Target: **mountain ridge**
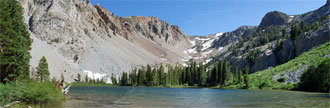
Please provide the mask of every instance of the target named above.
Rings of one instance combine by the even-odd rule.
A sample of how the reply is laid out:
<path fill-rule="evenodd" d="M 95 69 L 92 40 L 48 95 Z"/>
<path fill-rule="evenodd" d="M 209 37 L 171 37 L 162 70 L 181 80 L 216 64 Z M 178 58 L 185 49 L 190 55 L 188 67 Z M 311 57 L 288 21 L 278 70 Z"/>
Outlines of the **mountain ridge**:
<path fill-rule="evenodd" d="M 123 72 L 128 72 L 134 68 L 141 68 L 147 64 L 158 65 L 162 63 L 167 64 L 186 66 L 189 62 L 194 61 L 202 62 L 205 64 L 211 64 L 218 60 L 226 59 L 233 64 L 241 68 L 247 65 L 251 66 L 251 72 L 256 72 L 289 60 L 301 53 L 321 44 L 329 40 L 326 36 L 328 32 L 322 33 L 327 30 L 327 25 L 317 32 L 314 31 L 299 37 L 307 37 L 295 41 L 288 39 L 284 40 L 280 45 L 285 48 L 275 52 L 278 39 L 269 40 L 261 45 L 255 46 L 252 42 L 256 41 L 258 36 L 258 32 L 266 32 L 278 29 L 271 27 L 278 26 L 284 32 L 277 34 L 285 35 L 289 34 L 292 21 L 300 22 L 302 20 L 310 23 L 329 12 L 329 0 L 325 5 L 314 11 L 301 15 L 289 16 L 282 12 L 274 11 L 267 13 L 261 21 L 259 26 L 242 26 L 230 32 L 217 33 L 202 37 L 191 37 L 182 31 L 178 26 L 170 24 L 156 17 L 133 16 L 127 17 L 118 17 L 98 4 L 93 6 L 88 0 L 69 0 L 65 1 L 47 0 L 32 1 L 24 0 L 19 0 L 24 9 L 24 16 L 28 25 L 33 41 L 31 55 L 31 68 L 36 67 L 39 59 L 43 56 L 49 59 L 51 75 L 59 78 L 61 74 L 65 74 L 66 79 L 73 81 L 77 73 L 93 78 L 96 74 L 101 75 L 106 81 L 110 82 L 110 74 L 114 72 L 117 77 Z M 261 53 L 256 58 L 264 63 L 249 63 L 248 57 L 248 53 L 256 49 L 261 49 Z M 301 43 L 312 42 L 306 38 L 312 36 L 314 39 L 323 41 L 305 47 L 301 47 Z M 283 57 L 283 59 L 277 60 L 278 57 Z M 272 50 L 267 50 L 268 46 Z"/>

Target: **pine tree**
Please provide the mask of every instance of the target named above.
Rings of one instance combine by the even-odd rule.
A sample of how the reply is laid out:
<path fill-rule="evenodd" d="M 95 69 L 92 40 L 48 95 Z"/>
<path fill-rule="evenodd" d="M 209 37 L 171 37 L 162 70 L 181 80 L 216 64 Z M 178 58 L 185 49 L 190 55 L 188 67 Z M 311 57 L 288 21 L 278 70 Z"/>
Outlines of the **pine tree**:
<path fill-rule="evenodd" d="M 77 77 L 77 82 L 81 82 L 81 76 L 78 72 Z"/>
<path fill-rule="evenodd" d="M 152 78 L 153 76 L 152 80 L 153 78 L 152 85 L 154 85 L 158 86 L 159 84 L 159 78 L 158 73 L 156 68 L 155 67 L 152 71 Z"/>
<path fill-rule="evenodd" d="M 85 83 L 88 83 L 89 82 L 88 75 L 86 73 L 85 79 Z"/>
<path fill-rule="evenodd" d="M 249 75 L 249 67 L 246 66 L 245 69 L 245 73 L 244 77 L 245 87 L 247 89 L 250 87 L 248 73 Z"/>
<path fill-rule="evenodd" d="M 239 75 L 239 71 L 238 67 L 235 67 L 234 69 L 234 73 L 233 78 L 234 76 L 233 83 L 236 84 L 240 81 L 237 80 L 239 80 L 238 76 L 239 77 L 238 73 Z"/>
<path fill-rule="evenodd" d="M 39 64 L 37 68 L 37 73 L 40 78 L 40 81 L 49 81 L 49 76 L 50 74 L 48 68 L 48 64 L 46 59 L 44 56 L 40 59 Z"/>
<path fill-rule="evenodd" d="M 31 57 L 29 52 L 32 41 L 24 23 L 23 20 L 22 12 L 23 12 L 22 8 L 19 3 L 15 0 L 1 0 L 0 3 L 0 47 L 2 47 L 2 52 L 0 52 L 0 82 L 1 82 L 5 83 L 10 81 L 19 80 L 29 79 L 30 72 L 29 67 L 30 67 L 29 62 L 29 61 Z"/>
<path fill-rule="evenodd" d="M 165 71 L 163 65 L 164 64 L 161 64 L 159 70 L 158 69 L 159 77 L 159 85 L 165 85 L 165 79 L 166 81 L 165 77 L 166 78 L 164 74 L 165 74 L 164 71 Z"/>
<path fill-rule="evenodd" d="M 147 85 L 152 85 L 152 81 L 153 79 L 151 66 L 148 64 L 147 66 L 146 79 Z"/>
<path fill-rule="evenodd" d="M 227 82 L 228 78 L 229 80 L 230 74 L 229 75 L 230 72 L 230 64 L 228 62 L 224 62 L 224 66 L 223 75 L 223 85 L 226 86 Z"/>
<path fill-rule="evenodd" d="M 214 67 L 211 72 L 211 80 L 210 78 L 211 82 L 211 85 L 215 86 L 217 83 L 217 75 L 218 67 L 216 63 L 215 62 Z"/>
<path fill-rule="evenodd" d="M 238 82 L 241 88 L 241 82 L 244 82 L 242 81 L 243 77 L 242 75 L 243 75 L 241 68 L 240 70 L 239 68 L 239 76 L 238 74 L 239 78 L 238 76 Z"/>
<path fill-rule="evenodd" d="M 120 80 L 120 85 L 123 86 L 127 86 L 128 84 L 128 77 L 126 72 L 123 72 L 122 74 L 122 78 Z"/>
<path fill-rule="evenodd" d="M 116 85 L 117 84 L 117 80 L 115 75 L 113 74 L 115 73 L 112 73 L 111 80 L 112 84 Z M 86 75 L 86 77 L 87 77 L 87 76 Z"/>
<path fill-rule="evenodd" d="M 146 79 L 145 76 L 146 78 L 144 66 L 142 69 L 139 69 L 138 74 L 138 85 L 145 85 L 146 84 L 145 81 L 146 83 Z"/>

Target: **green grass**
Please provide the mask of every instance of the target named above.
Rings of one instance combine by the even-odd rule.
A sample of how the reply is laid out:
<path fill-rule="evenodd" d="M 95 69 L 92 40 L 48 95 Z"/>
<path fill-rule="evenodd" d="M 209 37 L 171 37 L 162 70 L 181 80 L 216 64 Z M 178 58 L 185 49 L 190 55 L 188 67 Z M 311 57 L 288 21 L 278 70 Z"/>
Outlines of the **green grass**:
<path fill-rule="evenodd" d="M 265 81 L 270 81 L 271 83 L 270 87 L 274 89 L 292 89 L 294 86 L 294 84 L 282 84 L 274 80 L 273 81 L 273 76 L 277 74 L 282 74 L 285 72 L 292 72 L 305 66 L 306 65 L 317 65 L 324 61 L 326 58 L 323 57 L 328 54 L 330 51 L 330 42 L 328 42 L 310 51 L 304 53 L 295 58 L 296 59 L 291 60 L 288 62 L 278 66 L 254 73 L 249 75 L 250 81 L 251 79 L 252 88 L 257 88 L 263 84 L 268 83 Z"/>

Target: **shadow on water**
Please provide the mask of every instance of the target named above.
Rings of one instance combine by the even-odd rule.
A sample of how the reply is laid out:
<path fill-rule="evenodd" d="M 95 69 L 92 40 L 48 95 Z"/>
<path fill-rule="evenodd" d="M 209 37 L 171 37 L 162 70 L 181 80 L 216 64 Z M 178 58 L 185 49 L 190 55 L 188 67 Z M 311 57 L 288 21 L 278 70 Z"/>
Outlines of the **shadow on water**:
<path fill-rule="evenodd" d="M 312 97 L 325 98 L 330 98 L 330 94 L 316 94 L 314 95 L 310 96 Z"/>

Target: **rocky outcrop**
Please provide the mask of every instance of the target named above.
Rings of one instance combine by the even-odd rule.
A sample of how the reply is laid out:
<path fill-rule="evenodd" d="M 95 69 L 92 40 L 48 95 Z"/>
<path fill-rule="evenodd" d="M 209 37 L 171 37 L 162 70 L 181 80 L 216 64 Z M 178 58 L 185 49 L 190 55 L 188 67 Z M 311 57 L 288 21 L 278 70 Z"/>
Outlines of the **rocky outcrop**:
<path fill-rule="evenodd" d="M 289 23 L 289 18 L 290 20 L 289 16 L 281 12 L 277 11 L 273 11 L 268 13 L 262 18 L 262 20 L 259 26 L 259 29 L 263 29 L 269 26 L 283 26 Z"/>

